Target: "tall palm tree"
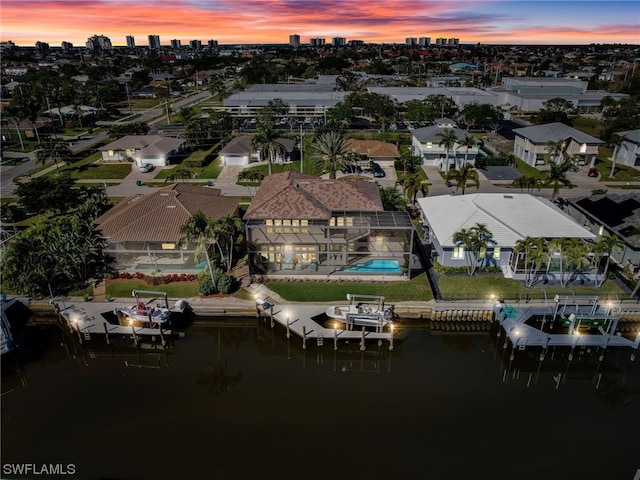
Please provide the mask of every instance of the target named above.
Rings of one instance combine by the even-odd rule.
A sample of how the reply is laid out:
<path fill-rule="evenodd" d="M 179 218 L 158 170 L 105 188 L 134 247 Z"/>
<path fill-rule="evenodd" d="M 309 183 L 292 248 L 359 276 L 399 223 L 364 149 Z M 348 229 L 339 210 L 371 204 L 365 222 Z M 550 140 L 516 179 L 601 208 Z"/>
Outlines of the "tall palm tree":
<path fill-rule="evenodd" d="M 402 181 L 402 186 L 403 192 L 406 198 L 411 201 L 411 202 L 415 206 L 418 192 L 424 192 L 425 185 L 424 184 L 424 180 L 417 174 L 407 174 Z"/>
<path fill-rule="evenodd" d="M 567 259 L 567 268 L 574 271 L 570 278 L 574 278 L 585 270 L 589 266 L 590 262 L 588 256 L 590 249 L 586 242 L 576 238 L 574 238 L 569 241 L 569 245 L 565 248 Z M 567 285 L 568 281 L 567 280 L 563 286 Z"/>
<path fill-rule="evenodd" d="M 615 174 L 616 162 L 616 157 L 619 149 L 626 137 L 625 135 L 620 135 L 614 134 L 609 141 L 608 146 L 613 146 L 614 150 L 612 156 L 612 165 L 609 177 L 613 179 Z"/>
<path fill-rule="evenodd" d="M 461 188 L 462 189 L 462 193 L 464 196 L 466 188 L 469 183 L 474 184 L 479 190 L 479 176 L 477 171 L 473 165 L 465 163 L 459 170 L 452 170 L 448 172 L 446 176 L 447 180 L 453 179 L 455 181 L 457 190 Z"/>
<path fill-rule="evenodd" d="M 209 244 L 215 243 L 216 239 L 212 221 L 201 211 L 196 211 L 180 228 L 181 237 L 178 243 L 178 247 L 192 243 L 196 243 L 196 247 L 194 255 L 197 262 L 203 255 L 204 254 L 214 289 L 217 290 L 215 279 L 212 266 L 211 258 L 209 254 Z"/>
<path fill-rule="evenodd" d="M 252 140 L 252 145 L 260 154 L 262 159 L 266 158 L 268 162 L 268 172 L 270 176 L 272 173 L 272 165 L 278 154 L 284 155 L 286 151 L 285 147 L 278 141 L 279 135 L 271 123 L 259 123 L 257 127 L 257 133 Z"/>
<path fill-rule="evenodd" d="M 346 147 L 346 140 L 343 134 L 337 131 L 328 131 L 317 136 L 314 141 L 314 146 L 318 156 L 316 161 L 323 166 L 329 168 L 329 179 L 336 179 L 336 172 L 338 163 L 341 157 L 347 152 Z"/>
<path fill-rule="evenodd" d="M 547 142 L 547 152 L 551 158 L 555 161 L 549 163 L 563 163 L 563 154 L 565 146 L 565 143 L 563 139 L 555 141 L 551 140 Z"/>
<path fill-rule="evenodd" d="M 605 280 L 606 280 L 611 257 L 614 249 L 623 247 L 625 245 L 620 238 L 615 235 L 603 236 L 597 243 L 594 250 L 596 265 L 595 264 L 596 272 L 596 286 L 597 288 L 601 287 Z M 606 261 L 601 278 L 598 276 L 601 260 L 606 255 Z"/>
<path fill-rule="evenodd" d="M 48 144 L 44 144 L 41 149 L 37 151 L 37 160 L 44 165 L 49 160 L 53 160 L 55 164 L 58 173 L 60 173 L 59 165 L 58 163 L 60 159 L 63 163 L 67 163 L 71 162 L 72 152 L 65 143 L 58 142 L 54 142 L 50 139 Z"/>
<path fill-rule="evenodd" d="M 465 149 L 464 165 L 467 165 L 468 161 L 468 155 L 469 149 L 476 146 L 477 145 L 477 141 L 474 137 L 467 134 L 465 134 L 464 138 L 460 141 L 459 146 L 460 147 L 464 147 Z M 456 168 L 460 168 L 457 166 L 456 164 Z"/>
<path fill-rule="evenodd" d="M 232 215 L 227 215 L 225 216 L 213 221 L 213 229 L 216 233 L 216 238 L 217 238 L 220 251 L 228 270 L 230 270 L 233 264 L 233 255 L 234 247 L 239 239 L 244 228 L 244 223 L 238 216 Z"/>
<path fill-rule="evenodd" d="M 569 243 L 568 239 L 564 238 L 556 238 L 551 241 L 548 245 L 548 257 L 547 274 L 549 270 L 554 256 L 555 255 L 559 256 L 559 278 L 561 286 L 565 286 L 564 275 L 564 263 L 565 249 L 568 247 Z"/>
<path fill-rule="evenodd" d="M 457 141 L 457 136 L 454 130 L 444 128 L 446 129 L 441 132 L 436 133 L 436 136 L 440 138 L 439 146 L 445 148 L 446 156 L 446 164 L 444 169 L 445 173 L 449 171 L 449 154 L 450 150 L 454 147 Z"/>
<path fill-rule="evenodd" d="M 549 166 L 549 169 L 544 171 L 545 179 L 544 183 L 547 185 L 553 185 L 552 196 L 552 201 L 555 201 L 561 187 L 561 185 L 569 187 L 572 186 L 571 182 L 566 175 L 570 167 L 570 162 L 566 161 L 561 163 L 551 162 Z"/>

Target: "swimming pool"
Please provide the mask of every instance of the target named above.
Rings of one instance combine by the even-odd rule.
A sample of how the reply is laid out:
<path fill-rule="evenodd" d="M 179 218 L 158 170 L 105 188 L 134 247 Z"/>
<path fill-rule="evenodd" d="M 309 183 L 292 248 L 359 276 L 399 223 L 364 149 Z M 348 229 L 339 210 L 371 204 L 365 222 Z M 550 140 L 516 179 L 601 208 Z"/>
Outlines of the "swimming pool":
<path fill-rule="evenodd" d="M 354 266 L 342 268 L 342 272 L 357 272 L 362 273 L 385 274 L 391 273 L 398 274 L 402 272 L 398 260 L 384 260 L 380 259 L 378 260 L 371 260 L 365 263 L 353 265 Z"/>

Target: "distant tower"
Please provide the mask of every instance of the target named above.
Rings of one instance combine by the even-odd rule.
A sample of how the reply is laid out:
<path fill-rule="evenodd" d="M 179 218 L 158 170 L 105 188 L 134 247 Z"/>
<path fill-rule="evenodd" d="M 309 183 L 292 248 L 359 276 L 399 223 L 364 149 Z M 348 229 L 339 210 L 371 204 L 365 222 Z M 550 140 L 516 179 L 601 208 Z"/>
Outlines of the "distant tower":
<path fill-rule="evenodd" d="M 289 44 L 294 48 L 298 48 L 300 45 L 300 36 L 296 34 L 294 34 L 289 36 Z"/>
<path fill-rule="evenodd" d="M 317 47 L 324 46 L 326 42 L 326 39 L 324 38 L 311 38 L 310 41 L 310 45 L 313 47 Z"/>
<path fill-rule="evenodd" d="M 129 34 L 126 38 L 127 47 L 132 49 L 135 48 L 135 41 L 134 36 L 130 35 Z"/>
<path fill-rule="evenodd" d="M 202 44 L 200 40 L 194 40 L 190 41 L 190 48 L 193 50 L 200 50 L 202 46 Z"/>
<path fill-rule="evenodd" d="M 180 50 L 181 48 L 181 40 L 177 39 L 172 39 L 170 43 L 171 47 L 171 49 L 176 50 Z"/>
<path fill-rule="evenodd" d="M 68 52 L 72 50 L 73 50 L 73 44 L 69 42 L 65 41 L 64 40 L 61 44 L 61 47 L 63 51 Z"/>
<path fill-rule="evenodd" d="M 413 37 L 407 37 L 405 40 L 406 45 L 410 47 L 413 47 L 417 45 L 417 38 Z"/>
<path fill-rule="evenodd" d="M 160 39 L 159 35 L 149 35 L 148 37 L 148 41 L 149 49 L 153 49 L 158 50 L 161 48 L 160 45 Z"/>
<path fill-rule="evenodd" d="M 420 37 L 419 40 L 419 45 L 424 46 L 430 46 L 431 42 L 431 38 L 429 37 Z"/>
<path fill-rule="evenodd" d="M 218 41 L 216 40 L 209 40 L 208 43 L 208 47 L 209 49 L 213 49 L 218 47 Z"/>
<path fill-rule="evenodd" d="M 333 46 L 345 46 L 346 44 L 346 38 L 342 37 L 333 37 L 332 40 Z"/>

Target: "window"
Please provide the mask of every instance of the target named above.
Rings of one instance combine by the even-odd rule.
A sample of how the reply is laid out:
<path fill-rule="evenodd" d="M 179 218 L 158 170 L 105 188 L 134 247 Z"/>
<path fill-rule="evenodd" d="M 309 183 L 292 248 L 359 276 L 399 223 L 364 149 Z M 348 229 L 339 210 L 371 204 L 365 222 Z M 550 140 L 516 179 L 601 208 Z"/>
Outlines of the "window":
<path fill-rule="evenodd" d="M 453 260 L 454 259 L 463 259 L 464 257 L 464 247 L 462 246 L 456 246 L 458 247 L 454 247 L 452 255 Z"/>

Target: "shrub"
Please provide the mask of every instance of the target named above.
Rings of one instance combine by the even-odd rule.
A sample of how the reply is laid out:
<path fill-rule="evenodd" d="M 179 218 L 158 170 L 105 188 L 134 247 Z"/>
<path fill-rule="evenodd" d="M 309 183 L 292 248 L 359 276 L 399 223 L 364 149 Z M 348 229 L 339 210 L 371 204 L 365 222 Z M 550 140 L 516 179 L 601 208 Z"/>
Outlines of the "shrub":
<path fill-rule="evenodd" d="M 235 285 L 235 278 L 231 275 L 225 273 L 222 269 L 216 268 L 213 272 L 217 288 L 215 288 L 211 279 L 211 275 L 205 272 L 200 273 L 199 280 L 199 293 L 202 295 L 211 295 L 217 293 L 227 294 L 231 292 Z"/>
<path fill-rule="evenodd" d="M 144 279 L 145 275 L 144 274 L 140 272 L 136 272 L 135 274 L 135 278 L 140 280 Z"/>

